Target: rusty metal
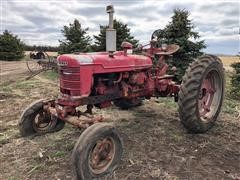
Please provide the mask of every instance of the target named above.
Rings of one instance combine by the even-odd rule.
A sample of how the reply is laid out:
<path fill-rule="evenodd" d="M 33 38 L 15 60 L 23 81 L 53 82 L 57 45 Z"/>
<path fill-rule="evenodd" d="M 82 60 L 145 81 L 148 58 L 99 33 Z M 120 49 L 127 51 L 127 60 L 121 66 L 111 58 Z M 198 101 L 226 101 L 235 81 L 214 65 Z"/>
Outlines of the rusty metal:
<path fill-rule="evenodd" d="M 31 51 L 33 52 L 30 52 L 29 57 L 26 62 L 27 67 L 31 75 L 26 78 L 27 80 L 45 71 L 52 70 L 53 70 L 57 71 L 58 69 L 56 58 L 52 57 L 49 56 L 46 52 L 42 51 L 35 52 Z"/>
<path fill-rule="evenodd" d="M 113 140 L 111 137 L 107 137 L 103 139 L 97 141 L 93 149 L 92 150 L 88 160 L 89 160 L 89 164 L 91 169 L 94 174 L 100 174 L 106 171 L 107 168 L 109 167 L 113 160 L 115 153 L 115 145 Z"/>
<path fill-rule="evenodd" d="M 103 116 L 95 117 L 92 115 L 92 110 L 93 106 L 88 104 L 86 112 L 76 111 L 75 107 L 69 106 L 62 107 L 58 105 L 57 105 L 52 101 L 46 101 L 43 107 L 43 112 L 47 114 L 54 119 L 54 118 L 58 118 L 61 120 L 69 123 L 80 128 L 86 128 L 91 125 L 98 122 L 102 122 L 103 120 Z"/>
<path fill-rule="evenodd" d="M 37 114 L 35 118 L 32 122 L 32 126 L 35 131 L 39 133 L 46 132 L 57 124 L 57 118 L 53 117 L 51 113 L 48 113 L 48 112 L 44 110 L 46 109 L 41 109 Z"/>
<path fill-rule="evenodd" d="M 87 53 L 83 53 L 75 55 L 63 55 L 58 58 L 60 81 L 60 89 L 61 93 L 55 104 L 49 103 L 45 104 L 44 109 L 50 114 L 57 117 L 62 120 L 81 128 L 85 128 L 96 122 L 104 121 L 102 117 L 97 118 L 90 116 L 93 106 L 100 108 L 105 108 L 111 106 L 113 100 L 124 98 L 126 99 L 158 97 L 173 96 L 176 100 L 180 85 L 173 82 L 174 75 L 167 75 L 168 66 L 165 62 L 165 57 L 178 50 L 178 46 L 173 45 L 167 46 L 164 49 L 155 47 L 156 43 L 152 40 L 150 43 L 150 47 L 146 49 L 142 48 L 142 53 L 145 53 L 145 56 L 141 55 L 130 55 L 125 51 L 119 51 L 114 53 L 114 58 L 107 55 L 110 53 L 97 53 L 93 56 Z M 80 112 L 76 110 L 77 106 L 87 105 L 87 110 L 84 112 Z M 152 57 L 156 54 L 158 55 L 158 62 L 153 66 Z M 131 49 L 132 48 L 129 43 L 124 43 L 125 49 Z"/>
<path fill-rule="evenodd" d="M 44 111 L 51 115 L 78 127 L 87 127 L 92 124 L 104 120 L 100 117 L 96 118 L 92 116 L 92 111 L 93 107 L 104 108 L 111 106 L 114 100 L 128 99 L 128 100 L 140 98 L 161 97 L 170 96 L 176 98 L 179 91 L 179 85 L 173 81 L 175 75 L 167 75 L 169 67 L 165 60 L 179 49 L 179 45 L 163 44 L 159 48 L 158 41 L 154 38 L 152 38 L 149 44 L 133 49 L 133 45 L 128 42 L 122 42 L 122 51 L 115 51 L 113 41 L 109 37 L 114 37 L 113 20 L 112 18 L 114 10 L 112 6 L 108 6 L 107 11 L 109 14 L 109 32 L 107 39 L 107 52 L 85 53 L 65 54 L 58 56 L 57 60 L 60 84 L 60 94 L 55 102 L 46 102 L 44 105 Z M 45 61 L 41 60 L 36 62 L 44 69 L 49 69 L 49 60 Z M 76 108 L 83 105 L 87 105 L 87 110 L 84 112 L 79 112 Z M 176 71 L 175 67 L 172 71 Z"/>
<path fill-rule="evenodd" d="M 62 120 L 71 124 L 77 127 L 82 128 L 86 128 L 95 123 L 102 122 L 103 122 L 103 118 L 102 116 L 96 117 L 91 117 L 93 118 L 88 117 L 82 118 L 75 116 L 69 116 L 71 115 L 67 116 L 66 118 L 62 119 Z"/>
<path fill-rule="evenodd" d="M 218 106 L 220 102 L 221 92 L 222 94 L 221 87 L 220 78 L 217 72 L 215 71 L 210 71 L 203 80 L 201 87 L 200 94 L 199 92 L 198 107 L 200 116 L 203 120 L 207 121 L 212 118 L 212 117 L 216 112 L 218 110 Z"/>

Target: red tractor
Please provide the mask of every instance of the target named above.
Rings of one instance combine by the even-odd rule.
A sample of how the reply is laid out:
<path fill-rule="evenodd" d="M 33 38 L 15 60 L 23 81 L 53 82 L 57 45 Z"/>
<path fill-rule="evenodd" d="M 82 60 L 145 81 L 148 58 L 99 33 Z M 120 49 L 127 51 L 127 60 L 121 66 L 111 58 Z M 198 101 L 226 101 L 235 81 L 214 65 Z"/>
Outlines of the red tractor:
<path fill-rule="evenodd" d="M 180 119 L 183 124 L 190 132 L 199 133 L 205 132 L 213 126 L 219 114 L 223 100 L 224 88 L 224 70 L 221 61 L 218 57 L 211 55 L 205 55 L 192 62 L 186 72 L 181 84 L 174 82 L 174 75 L 167 75 L 169 65 L 164 61 L 179 49 L 178 45 L 164 45 L 158 47 L 154 37 L 147 46 L 142 46 L 134 49 L 130 43 L 126 42 L 122 43 L 122 51 L 116 51 L 116 32 L 113 28 L 113 7 L 108 5 L 107 10 L 109 14 L 109 27 L 106 33 L 107 52 L 88 53 L 68 54 L 60 55 L 57 60 L 58 61 L 60 82 L 60 93 L 58 99 L 54 100 L 40 100 L 31 104 L 23 113 L 19 125 L 22 136 L 27 136 L 36 133 L 40 134 L 62 130 L 66 121 L 67 122 L 79 128 L 86 128 L 77 142 L 73 151 L 73 155 L 74 171 L 77 179 L 90 179 L 99 177 L 107 173 L 111 173 L 116 167 L 122 155 L 122 144 L 119 134 L 113 125 L 102 122 L 104 117 L 97 117 L 92 115 L 92 111 L 93 107 L 104 108 L 111 106 L 113 102 L 118 108 L 128 109 L 142 104 L 143 99 L 149 99 L 153 97 L 173 97 L 178 102 L 179 108 Z M 83 112 L 77 107 L 86 105 L 86 111 Z M 131 52 L 139 52 L 135 55 Z"/>

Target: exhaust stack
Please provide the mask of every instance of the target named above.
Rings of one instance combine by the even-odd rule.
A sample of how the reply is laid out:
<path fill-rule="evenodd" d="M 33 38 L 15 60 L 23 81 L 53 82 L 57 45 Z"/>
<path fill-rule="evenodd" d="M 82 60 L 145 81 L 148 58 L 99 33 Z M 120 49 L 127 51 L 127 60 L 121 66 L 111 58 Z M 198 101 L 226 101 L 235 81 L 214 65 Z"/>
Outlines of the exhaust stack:
<path fill-rule="evenodd" d="M 111 55 L 115 50 L 116 52 L 116 31 L 113 26 L 113 19 L 114 9 L 113 5 L 110 5 L 106 7 L 106 11 L 109 15 L 109 24 L 107 29 L 106 30 L 106 51 L 108 51 Z"/>

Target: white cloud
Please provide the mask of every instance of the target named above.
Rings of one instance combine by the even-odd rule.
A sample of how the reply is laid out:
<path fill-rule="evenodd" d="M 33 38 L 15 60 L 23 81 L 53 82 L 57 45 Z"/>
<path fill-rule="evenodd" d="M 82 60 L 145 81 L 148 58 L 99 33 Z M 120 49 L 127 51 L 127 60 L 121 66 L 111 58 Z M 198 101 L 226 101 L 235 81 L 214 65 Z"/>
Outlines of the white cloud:
<path fill-rule="evenodd" d="M 105 6 L 112 3 L 115 7 L 115 17 L 128 24 L 133 35 L 142 42 L 147 42 L 150 38 L 151 34 L 155 29 L 164 28 L 166 24 L 170 21 L 174 8 L 183 8 L 191 12 L 191 18 L 196 27 L 195 29 L 200 32 L 202 39 L 206 39 L 210 45 L 213 40 L 215 45 L 211 46 L 211 51 L 215 53 L 220 50 L 217 46 L 217 42 L 221 42 L 221 48 L 224 44 L 224 40 L 228 46 L 232 43 L 231 53 L 237 53 L 240 48 L 236 46 L 236 42 L 239 41 L 239 8 L 240 2 L 236 1 L 189 1 L 165 1 L 151 0 L 139 1 L 133 0 L 131 1 L 123 0 L 93 1 L 61 0 L 57 1 L 35 0 L 23 0 L 2 0 L 2 11 L 1 24 L 4 29 L 8 29 L 22 38 L 26 43 L 33 44 L 41 44 L 58 45 L 58 39 L 63 38 L 60 31 L 64 25 L 70 24 L 76 17 L 80 21 L 83 27 L 89 27 L 89 33 L 91 36 L 99 33 L 99 24 L 108 24 L 108 17 L 105 11 Z M 216 46 L 215 50 L 214 52 L 214 46 Z"/>

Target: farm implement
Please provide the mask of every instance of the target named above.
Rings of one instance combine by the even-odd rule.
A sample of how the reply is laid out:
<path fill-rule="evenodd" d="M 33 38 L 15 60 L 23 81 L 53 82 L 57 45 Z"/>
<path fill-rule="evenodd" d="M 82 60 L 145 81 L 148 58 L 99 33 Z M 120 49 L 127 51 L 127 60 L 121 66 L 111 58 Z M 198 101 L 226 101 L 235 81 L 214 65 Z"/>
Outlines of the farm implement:
<path fill-rule="evenodd" d="M 111 124 L 104 122 L 104 117 L 93 115 L 93 108 L 107 108 L 113 104 L 122 109 L 129 109 L 133 107 L 141 105 L 144 99 L 163 97 L 173 97 L 179 106 L 179 113 L 181 122 L 188 131 L 195 133 L 203 133 L 210 129 L 214 124 L 217 119 L 220 112 L 223 99 L 224 89 L 224 72 L 222 63 L 218 57 L 211 55 L 205 55 L 200 57 L 190 64 L 181 83 L 174 82 L 175 74 L 167 74 L 169 66 L 166 60 L 179 49 L 179 45 L 169 44 L 156 45 L 159 40 L 154 34 L 149 44 L 135 48 L 128 42 L 122 42 L 122 51 L 116 51 L 116 31 L 113 27 L 113 14 L 114 10 L 112 6 L 107 6 L 107 12 L 109 15 L 109 26 L 106 32 L 106 52 L 65 54 L 58 56 L 57 60 L 60 82 L 60 87 L 59 98 L 52 100 L 39 100 L 30 105 L 23 113 L 19 124 L 21 135 L 26 136 L 34 134 L 40 134 L 57 131 L 63 128 L 65 123 L 69 123 L 79 128 L 85 129 L 77 142 L 73 151 L 73 156 L 74 172 L 77 179 L 90 180 L 113 172 L 121 158 L 122 152 L 122 141 L 116 128 Z M 86 106 L 86 110 L 82 111 L 78 110 L 80 106 Z M 176 72 L 176 67 L 172 67 L 171 70 Z"/>
<path fill-rule="evenodd" d="M 52 57 L 51 57 L 46 53 L 48 52 L 40 51 L 33 51 L 28 55 L 29 57 L 26 62 L 27 67 L 31 75 L 26 78 L 27 79 L 29 79 L 41 73 L 42 72 L 50 70 L 56 70 L 56 72 L 58 68 L 56 58 Z"/>

